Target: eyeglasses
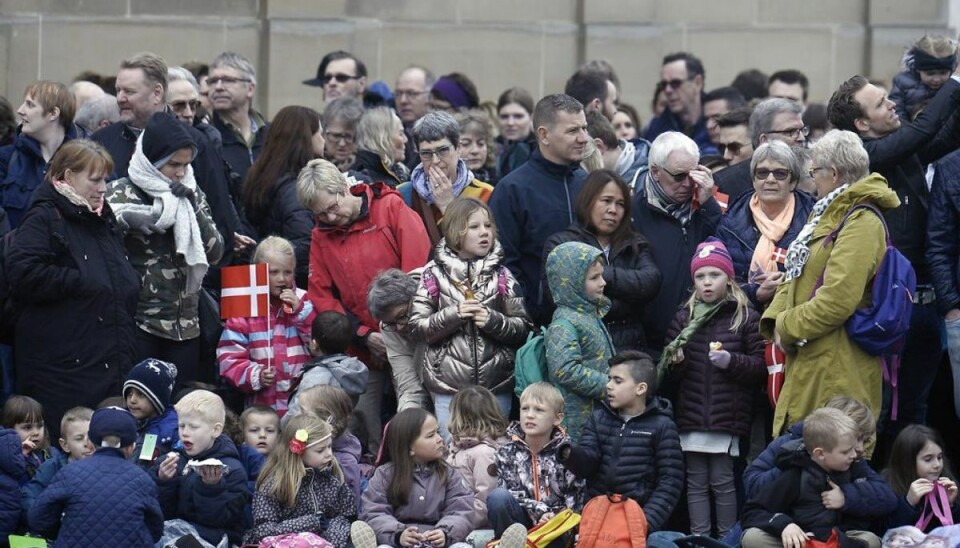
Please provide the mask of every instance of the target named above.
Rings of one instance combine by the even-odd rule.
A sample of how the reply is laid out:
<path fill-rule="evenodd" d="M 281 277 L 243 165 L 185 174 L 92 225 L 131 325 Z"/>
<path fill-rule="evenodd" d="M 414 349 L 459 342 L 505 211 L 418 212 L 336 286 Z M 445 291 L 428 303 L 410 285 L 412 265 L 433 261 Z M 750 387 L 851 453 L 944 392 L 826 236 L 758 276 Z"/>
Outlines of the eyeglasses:
<path fill-rule="evenodd" d="M 721 143 L 717 144 L 718 153 L 722 156 L 724 155 L 726 150 L 730 151 L 731 155 L 738 155 L 743 147 L 747 146 L 749 143 L 740 143 L 736 141 L 725 144 Z"/>
<path fill-rule="evenodd" d="M 808 174 L 811 178 L 815 177 L 816 172 L 820 170 L 826 170 L 831 169 L 833 168 L 824 167 L 820 166 L 822 167 L 812 167 L 808 169 Z"/>
<path fill-rule="evenodd" d="M 339 83 L 345 83 L 351 80 L 358 79 L 358 76 L 349 75 L 341 73 L 334 74 L 325 74 L 320 80 L 324 86 L 331 82 L 331 80 L 335 80 Z"/>
<path fill-rule="evenodd" d="M 209 86 L 215 86 L 221 83 L 224 85 L 230 85 L 238 83 L 248 83 L 252 81 L 247 78 L 240 78 L 224 76 L 210 76 L 207 81 Z"/>
<path fill-rule="evenodd" d="M 681 183 L 685 181 L 689 178 L 689 171 L 685 172 L 678 173 L 674 173 L 670 171 L 663 167 L 660 167 L 660 169 L 670 175 L 676 183 Z"/>
<path fill-rule="evenodd" d="M 445 158 L 452 148 L 450 145 L 446 145 L 433 150 L 422 150 L 418 151 L 419 158 L 424 162 Z"/>
<path fill-rule="evenodd" d="M 688 79 L 683 79 L 661 80 L 660 83 L 664 88 L 678 89 L 687 81 L 693 80 L 692 78 L 686 78 Z"/>
<path fill-rule="evenodd" d="M 422 91 L 406 90 L 397 90 L 393 93 L 397 99 L 407 98 L 412 99 L 419 97 L 428 93 L 426 90 Z"/>
<path fill-rule="evenodd" d="M 797 138 L 798 135 L 805 137 L 809 135 L 809 127 L 805 126 L 801 127 L 782 130 L 774 131 L 767 131 L 766 134 L 781 134 L 785 135 L 790 138 Z"/>
<path fill-rule="evenodd" d="M 193 111 L 195 111 L 199 108 L 200 104 L 200 100 L 191 100 L 189 101 L 179 101 L 171 102 L 170 105 L 171 108 L 176 111 L 181 111 L 188 107 Z"/>
<path fill-rule="evenodd" d="M 322 208 L 318 211 L 314 210 L 314 216 L 316 220 L 321 221 L 326 217 L 336 214 L 339 210 L 339 204 L 341 193 L 337 193 L 335 196 L 335 203 L 325 208 Z"/>
<path fill-rule="evenodd" d="M 394 332 L 405 327 L 409 324 L 409 310 L 407 310 L 392 321 L 381 321 L 381 331 Z"/>
<path fill-rule="evenodd" d="M 354 142 L 355 136 L 349 133 L 342 133 L 329 131 L 325 131 L 324 134 L 327 139 L 333 142 L 338 142 L 342 141 L 345 143 L 349 144 Z"/>
<path fill-rule="evenodd" d="M 765 180 L 772 174 L 775 180 L 780 181 L 785 181 L 789 179 L 792 173 L 787 169 L 779 168 L 771 170 L 766 168 L 757 168 L 754 172 L 754 179 L 761 181 Z"/>

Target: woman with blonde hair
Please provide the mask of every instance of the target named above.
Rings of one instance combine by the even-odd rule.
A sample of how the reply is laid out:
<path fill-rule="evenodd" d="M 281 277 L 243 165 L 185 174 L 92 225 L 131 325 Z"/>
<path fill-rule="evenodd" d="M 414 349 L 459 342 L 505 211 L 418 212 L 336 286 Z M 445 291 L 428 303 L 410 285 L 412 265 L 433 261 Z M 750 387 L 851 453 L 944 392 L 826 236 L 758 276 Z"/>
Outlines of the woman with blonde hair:
<path fill-rule="evenodd" d="M 407 139 L 401 120 L 393 110 L 386 107 L 379 107 L 366 110 L 357 125 L 357 140 L 356 161 L 350 169 L 368 176 L 373 181 L 381 181 L 392 188 L 410 179 L 408 168 L 403 164 Z"/>

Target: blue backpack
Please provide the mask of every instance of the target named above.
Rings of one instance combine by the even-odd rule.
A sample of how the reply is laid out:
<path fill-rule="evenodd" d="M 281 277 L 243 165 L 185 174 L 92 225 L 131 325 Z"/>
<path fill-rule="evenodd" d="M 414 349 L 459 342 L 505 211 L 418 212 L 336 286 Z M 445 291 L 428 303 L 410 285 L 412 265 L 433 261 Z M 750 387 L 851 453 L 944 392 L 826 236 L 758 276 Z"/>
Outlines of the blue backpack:
<path fill-rule="evenodd" d="M 881 211 L 871 204 L 860 204 L 848 210 L 841 222 L 824 240 L 825 247 L 836 239 L 850 215 L 858 209 L 866 209 L 875 213 L 880 219 L 884 227 L 887 247 L 873 281 L 871 306 L 857 309 L 845 324 L 849 338 L 868 354 L 881 358 L 884 380 L 890 384 L 893 390 L 893 399 L 891 419 L 896 421 L 898 402 L 897 379 L 900 358 L 910 324 L 916 281 L 915 272 L 909 260 L 892 245 L 888 229 Z M 814 294 L 823 282 L 823 273 L 814 287 Z"/>

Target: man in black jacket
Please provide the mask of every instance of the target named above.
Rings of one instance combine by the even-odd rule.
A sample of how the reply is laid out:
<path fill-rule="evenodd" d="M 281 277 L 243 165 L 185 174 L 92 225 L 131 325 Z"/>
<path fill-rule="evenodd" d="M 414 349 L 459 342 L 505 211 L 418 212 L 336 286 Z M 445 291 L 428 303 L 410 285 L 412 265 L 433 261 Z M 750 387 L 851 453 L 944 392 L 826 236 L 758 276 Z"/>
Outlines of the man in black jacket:
<path fill-rule="evenodd" d="M 211 64 L 208 79 L 209 89 L 209 98 L 213 109 L 212 124 L 220 133 L 222 138 L 222 155 L 242 183 L 251 165 L 259 156 L 269 125 L 261 114 L 252 108 L 253 98 L 256 87 L 256 73 L 251 63 L 241 55 L 231 52 L 223 52 Z"/>
<path fill-rule="evenodd" d="M 955 71 L 913 123 L 902 124 L 884 90 L 871 84 L 862 76 L 854 76 L 845 82 L 835 91 L 828 104 L 828 118 L 835 128 L 855 132 L 862 138 L 870 160 L 870 170 L 882 174 L 901 200 L 901 206 L 884 214 L 893 244 L 908 258 L 916 271 L 917 283 L 910 327 L 903 352 L 898 382 L 899 394 L 898 417 L 883 431 L 875 457 L 883 458 L 884 449 L 907 424 L 925 424 L 928 398 L 941 359 L 940 318 L 936 306 L 936 299 L 926 259 L 928 202 L 930 194 L 926 174 L 928 165 L 960 146 L 960 116 L 955 113 L 960 101 L 960 78 Z"/>

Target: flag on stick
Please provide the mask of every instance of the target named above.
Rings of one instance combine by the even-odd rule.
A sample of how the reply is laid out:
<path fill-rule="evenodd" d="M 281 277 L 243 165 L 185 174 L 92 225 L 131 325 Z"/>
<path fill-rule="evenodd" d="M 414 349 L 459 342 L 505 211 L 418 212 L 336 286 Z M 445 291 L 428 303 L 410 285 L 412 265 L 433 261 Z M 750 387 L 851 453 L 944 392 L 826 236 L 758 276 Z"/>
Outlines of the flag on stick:
<path fill-rule="evenodd" d="M 222 289 L 221 296 L 221 319 L 227 319 L 233 317 L 258 317 L 269 316 L 269 291 L 268 264 L 256 264 L 225 267 L 221 270 Z"/>

